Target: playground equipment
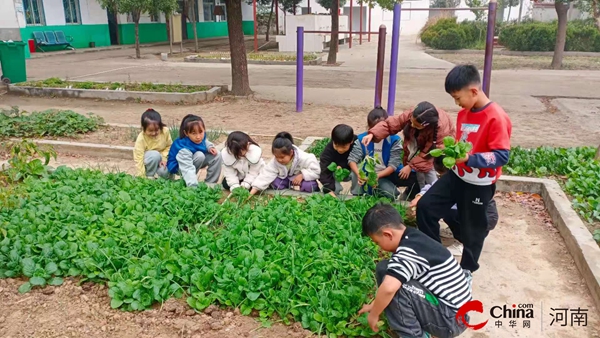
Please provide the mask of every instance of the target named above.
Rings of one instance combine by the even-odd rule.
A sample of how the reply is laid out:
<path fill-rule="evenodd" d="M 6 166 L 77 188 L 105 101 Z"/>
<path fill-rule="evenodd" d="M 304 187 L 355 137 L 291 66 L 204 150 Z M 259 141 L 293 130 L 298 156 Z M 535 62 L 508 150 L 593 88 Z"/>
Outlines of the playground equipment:
<path fill-rule="evenodd" d="M 428 11 L 432 10 L 447 11 L 475 10 L 488 11 L 488 17 L 486 37 L 486 44 L 484 60 L 484 66 L 482 86 L 485 93 L 489 97 L 490 91 L 493 51 L 494 30 L 497 6 L 497 0 L 489 0 L 488 7 L 466 8 L 407 8 L 403 11 Z M 387 111 L 389 116 L 394 115 L 394 106 L 395 102 L 398 62 L 398 49 L 400 30 L 401 14 L 402 8 L 400 3 L 395 3 L 393 13 L 392 42 L 391 49 L 390 72 L 388 90 L 388 94 Z M 304 31 L 304 27 L 297 27 L 296 100 L 296 111 L 301 112 L 303 108 L 303 75 L 304 37 L 305 33 L 332 33 L 332 31 Z M 379 34 L 374 106 L 380 106 L 382 98 L 386 26 L 382 25 L 380 27 L 379 32 L 362 32 L 362 23 L 359 41 L 362 41 L 362 34 L 367 33 L 370 39 L 371 34 Z M 350 33 L 350 47 L 352 39 L 351 37 L 352 29 L 348 31 L 339 31 L 336 33 Z M 350 17 L 350 24 L 352 20 Z"/>

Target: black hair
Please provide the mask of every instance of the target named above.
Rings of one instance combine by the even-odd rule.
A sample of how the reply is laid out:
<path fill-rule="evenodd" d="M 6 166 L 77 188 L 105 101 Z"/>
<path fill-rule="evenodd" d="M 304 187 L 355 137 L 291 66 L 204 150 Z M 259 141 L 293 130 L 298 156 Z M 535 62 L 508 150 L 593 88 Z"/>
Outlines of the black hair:
<path fill-rule="evenodd" d="M 431 149 L 437 149 L 437 133 L 439 118 L 439 114 L 437 110 L 434 105 L 426 101 L 422 101 L 413 109 L 412 117 L 419 123 L 427 128 L 433 128 L 433 141 L 432 146 L 428 149 L 422 149 L 421 151 L 428 153 Z M 408 139 L 412 126 L 410 122 L 403 128 L 404 140 Z M 415 130 L 415 138 L 419 136 L 420 130 Z"/>
<path fill-rule="evenodd" d="M 388 203 L 378 202 L 366 212 L 362 220 L 362 231 L 363 235 L 368 236 L 378 233 L 385 227 L 403 230 L 405 227 L 402 217 L 394 207 Z"/>
<path fill-rule="evenodd" d="M 334 144 L 339 145 L 346 145 L 352 143 L 354 140 L 354 133 L 353 128 L 347 125 L 343 124 L 339 124 L 334 127 L 331 134 L 331 138 Z"/>
<path fill-rule="evenodd" d="M 481 78 L 478 69 L 474 65 L 469 64 L 465 65 L 459 65 L 454 67 L 447 75 L 445 81 L 445 89 L 447 93 L 451 94 L 459 91 L 469 86 L 474 85 L 479 85 L 481 82 Z"/>
<path fill-rule="evenodd" d="M 200 127 L 202 131 L 206 131 L 205 125 L 201 117 L 191 114 L 187 114 L 183 119 L 180 127 L 179 134 L 179 138 L 184 138 L 195 129 L 196 126 Z"/>
<path fill-rule="evenodd" d="M 232 155 L 238 160 L 241 156 L 241 152 L 247 148 L 250 144 L 258 145 L 249 135 L 243 132 L 239 131 L 234 131 L 228 135 L 226 143 L 227 148 Z"/>
<path fill-rule="evenodd" d="M 142 114 L 141 118 L 141 122 L 142 130 L 146 132 L 146 130 L 150 124 L 158 124 L 159 128 L 159 131 L 162 132 L 163 128 L 167 126 L 162 122 L 162 120 L 161 115 L 155 110 L 151 108 L 149 108 Z"/>
<path fill-rule="evenodd" d="M 442 156 L 434 158 L 433 164 L 434 166 L 434 170 L 439 173 L 442 174 L 447 172 L 448 170 L 444 164 L 443 165 L 443 160 L 445 156 L 442 155 Z"/>
<path fill-rule="evenodd" d="M 279 132 L 275 137 L 272 144 L 272 152 L 279 151 L 286 155 L 291 155 L 293 151 L 294 147 L 294 143 L 293 138 L 291 134 L 287 132 Z"/>
<path fill-rule="evenodd" d="M 387 119 L 388 116 L 386 110 L 379 106 L 375 108 L 371 111 L 370 111 L 367 117 L 367 121 L 369 128 L 370 128 L 374 127 L 377 123 L 383 120 Z"/>

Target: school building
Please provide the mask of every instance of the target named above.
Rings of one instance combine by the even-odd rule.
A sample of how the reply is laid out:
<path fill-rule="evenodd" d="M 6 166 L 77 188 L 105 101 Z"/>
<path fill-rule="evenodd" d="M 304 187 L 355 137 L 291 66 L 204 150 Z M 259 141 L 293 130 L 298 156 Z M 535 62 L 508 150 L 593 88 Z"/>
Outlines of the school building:
<path fill-rule="evenodd" d="M 33 31 L 63 31 L 65 35 L 73 38 L 72 45 L 76 48 L 100 47 L 121 44 L 135 44 L 135 30 L 131 15 L 123 14 L 115 14 L 106 9 L 102 8 L 97 0 L 0 0 L 0 40 L 26 41 L 33 38 Z M 223 0 L 197 0 L 198 5 L 196 9 L 196 25 L 199 38 L 227 37 L 228 33 L 226 18 L 226 8 Z M 168 41 L 165 15 L 152 16 L 148 14 L 142 14 L 140 21 L 139 33 L 140 37 L 140 43 L 155 43 Z M 243 29 L 245 34 L 253 35 L 253 14 L 252 7 L 242 0 Z M 182 23 L 183 37 L 193 39 L 193 24 L 187 20 Z M 183 1 L 179 1 L 180 9 L 183 8 Z"/>

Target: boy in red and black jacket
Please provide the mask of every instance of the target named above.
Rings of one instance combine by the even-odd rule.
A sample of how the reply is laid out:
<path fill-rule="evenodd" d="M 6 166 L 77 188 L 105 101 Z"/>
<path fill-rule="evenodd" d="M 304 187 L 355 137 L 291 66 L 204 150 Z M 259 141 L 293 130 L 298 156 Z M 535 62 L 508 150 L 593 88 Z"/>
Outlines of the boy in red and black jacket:
<path fill-rule="evenodd" d="M 457 159 L 456 164 L 448 174 L 442 176 L 419 201 L 417 205 L 417 222 L 420 230 L 435 240 L 440 241 L 440 229 L 439 220 L 447 216 L 452 207 L 456 202 L 460 224 L 457 230 L 464 247 L 461 263 L 463 269 L 473 272 L 479 268 L 478 262 L 488 230 L 487 208 L 495 193 L 495 183 L 501 175 L 503 165 L 508 164 L 512 124 L 507 114 L 497 103 L 491 102 L 481 88 L 480 74 L 474 65 L 460 65 L 452 69 L 446 77 L 445 89 L 462 109 L 458 112 L 456 140 L 473 143 L 472 149 L 465 158 Z"/>

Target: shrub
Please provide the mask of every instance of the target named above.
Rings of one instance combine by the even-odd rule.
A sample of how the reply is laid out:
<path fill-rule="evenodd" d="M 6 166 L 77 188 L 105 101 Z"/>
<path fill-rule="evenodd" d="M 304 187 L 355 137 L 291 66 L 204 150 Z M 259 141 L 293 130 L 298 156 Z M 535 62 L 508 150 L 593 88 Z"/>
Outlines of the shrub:
<path fill-rule="evenodd" d="M 427 46 L 435 49 L 452 50 L 467 48 L 472 48 L 482 44 L 485 40 L 487 27 L 485 22 L 465 21 L 457 23 L 456 18 L 442 18 L 435 20 L 430 20 L 421 31 L 420 36 L 422 42 Z"/>
<path fill-rule="evenodd" d="M 553 51 L 556 39 L 557 23 L 553 22 L 546 23 L 542 22 L 526 22 L 518 24 L 509 24 L 500 31 L 499 42 L 508 49 L 515 51 Z M 600 31 L 588 20 L 576 20 L 568 23 L 565 51 L 577 51 L 596 52 L 600 51 Z"/>

